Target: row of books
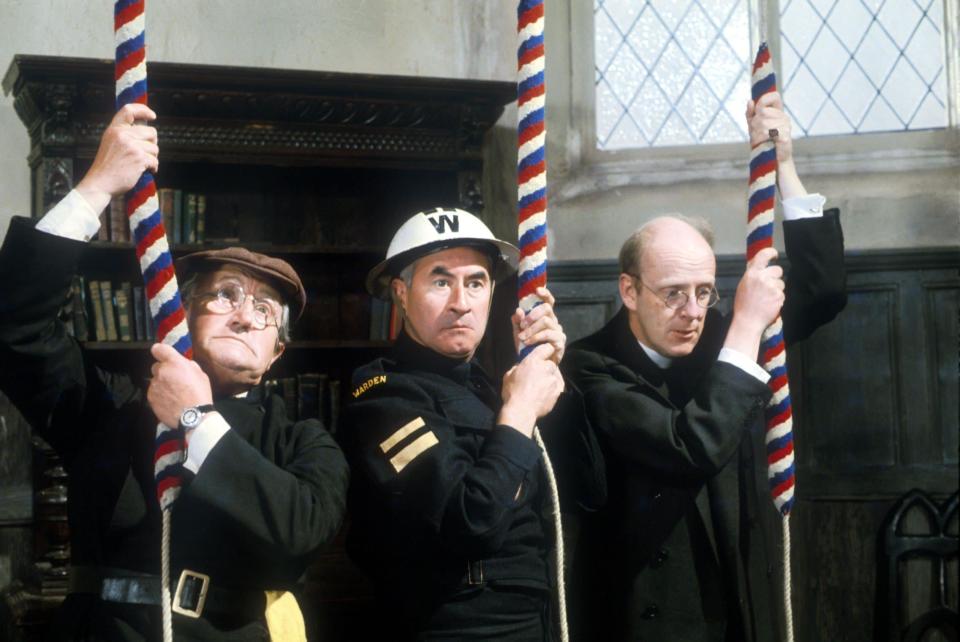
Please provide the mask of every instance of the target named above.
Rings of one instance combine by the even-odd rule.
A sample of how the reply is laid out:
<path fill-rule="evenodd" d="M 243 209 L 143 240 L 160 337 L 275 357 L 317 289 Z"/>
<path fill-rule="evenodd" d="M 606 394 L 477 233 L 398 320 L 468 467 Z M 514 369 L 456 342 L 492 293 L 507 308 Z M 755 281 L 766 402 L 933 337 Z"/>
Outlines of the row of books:
<path fill-rule="evenodd" d="M 339 422 L 341 402 L 341 382 L 322 373 L 303 373 L 295 376 L 266 380 L 265 385 L 267 393 L 274 393 L 283 397 L 288 417 L 293 421 L 315 418 L 321 420 L 329 432 L 335 433 Z"/>
<path fill-rule="evenodd" d="M 371 303 L 369 339 L 374 340 L 395 340 L 401 328 L 401 323 L 399 309 L 390 301 L 385 301 L 378 299 L 373 299 Z"/>
<path fill-rule="evenodd" d="M 207 199 L 205 195 L 171 188 L 159 188 L 158 193 L 159 207 L 169 242 L 173 244 L 188 244 L 203 243 L 206 239 L 206 219 Z M 130 229 L 125 210 L 125 197 L 121 195 L 113 198 L 110 204 L 101 215 L 101 227 L 97 238 L 102 241 L 127 242 L 131 240 Z"/>
<path fill-rule="evenodd" d="M 70 298 L 64 310 L 65 327 L 80 341 L 155 341 L 156 333 L 143 286 L 134 286 L 129 282 L 122 282 L 115 285 L 110 281 L 88 280 L 78 275 L 73 281 Z"/>

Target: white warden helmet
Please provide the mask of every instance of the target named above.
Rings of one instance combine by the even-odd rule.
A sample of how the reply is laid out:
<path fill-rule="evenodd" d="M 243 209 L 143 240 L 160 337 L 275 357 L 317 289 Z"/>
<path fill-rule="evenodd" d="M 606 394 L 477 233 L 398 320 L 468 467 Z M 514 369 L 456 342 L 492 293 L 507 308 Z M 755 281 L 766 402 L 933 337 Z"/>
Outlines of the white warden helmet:
<path fill-rule="evenodd" d="M 367 275 L 366 288 L 371 295 L 384 299 L 390 299 L 390 281 L 415 260 L 432 253 L 455 247 L 474 247 L 492 256 L 492 279 L 496 282 L 516 271 L 519 257 L 519 249 L 507 242 L 496 239 L 488 227 L 478 218 L 469 212 L 455 208 L 438 208 L 433 210 L 420 212 L 408 219 L 396 232 L 388 247 L 385 259 L 373 268 Z"/>

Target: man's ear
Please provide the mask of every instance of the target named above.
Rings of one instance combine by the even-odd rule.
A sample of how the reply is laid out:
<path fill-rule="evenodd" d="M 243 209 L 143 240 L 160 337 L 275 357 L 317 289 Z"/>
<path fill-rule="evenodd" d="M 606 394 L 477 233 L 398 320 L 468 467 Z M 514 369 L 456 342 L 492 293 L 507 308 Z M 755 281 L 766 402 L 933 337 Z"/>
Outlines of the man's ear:
<path fill-rule="evenodd" d="M 399 307 L 402 314 L 404 317 L 406 314 L 408 290 L 404 280 L 400 278 L 393 278 L 390 285 L 392 291 L 394 303 Z"/>
<path fill-rule="evenodd" d="M 275 347 L 275 355 L 271 360 L 270 364 L 267 369 L 272 366 L 279 357 L 284 353 L 286 346 L 283 342 L 278 340 Z"/>
<path fill-rule="evenodd" d="M 636 311 L 638 306 L 638 293 L 635 284 L 635 279 L 631 275 L 621 272 L 618 283 L 620 296 L 623 303 L 626 308 L 631 311 Z"/>

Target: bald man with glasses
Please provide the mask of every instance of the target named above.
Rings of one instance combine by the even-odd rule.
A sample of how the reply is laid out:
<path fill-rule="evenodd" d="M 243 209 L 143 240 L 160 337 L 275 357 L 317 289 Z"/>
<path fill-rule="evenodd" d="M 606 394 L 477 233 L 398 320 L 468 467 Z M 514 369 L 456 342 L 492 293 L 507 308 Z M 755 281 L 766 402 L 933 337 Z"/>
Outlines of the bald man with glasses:
<path fill-rule="evenodd" d="M 753 143 L 778 131 L 779 190 L 784 206 L 784 238 L 791 271 L 785 282 L 782 268 L 770 263 L 778 254 L 772 247 L 759 252 L 748 265 L 727 315 L 719 313 L 712 233 L 704 220 L 672 216 L 650 220 L 627 239 L 620 253 L 619 293 L 624 307 L 603 329 L 571 346 L 560 367 L 582 392 L 607 463 L 608 505 L 584 521 L 573 582 L 580 601 L 579 639 L 755 642 L 779 640 L 779 517 L 768 494 L 762 410 L 771 396 L 767 373 L 756 363 L 761 335 L 781 311 L 787 344 L 803 339 L 842 310 L 846 300 L 842 234 L 837 210 L 823 211 L 823 196 L 806 193 L 792 161 L 789 121 L 776 93 L 749 104 L 747 114 Z"/>

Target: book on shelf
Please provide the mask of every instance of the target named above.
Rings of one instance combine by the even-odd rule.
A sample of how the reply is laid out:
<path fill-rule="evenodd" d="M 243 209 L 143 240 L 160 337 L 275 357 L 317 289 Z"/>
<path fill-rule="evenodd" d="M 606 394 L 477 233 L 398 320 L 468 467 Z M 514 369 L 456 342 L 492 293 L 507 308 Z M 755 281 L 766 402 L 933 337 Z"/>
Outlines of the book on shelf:
<path fill-rule="evenodd" d="M 89 338 L 89 326 L 87 318 L 86 307 L 85 282 L 82 276 L 78 275 L 73 278 L 71 286 L 70 304 L 72 307 L 72 322 L 74 335 L 78 341 L 87 341 Z"/>
<path fill-rule="evenodd" d="M 318 373 L 303 373 L 297 375 L 298 388 L 297 407 L 297 420 L 312 418 L 323 418 L 324 402 L 327 386 L 327 375 Z"/>
<path fill-rule="evenodd" d="M 111 341 L 117 341 L 119 337 L 117 329 L 116 315 L 114 305 L 112 287 L 110 281 L 100 281 L 100 292 L 106 336 L 106 340 Z"/>
<path fill-rule="evenodd" d="M 111 224 L 110 217 L 110 207 L 109 205 L 101 211 L 99 216 L 100 226 L 95 240 L 104 241 L 110 241 L 110 228 Z"/>
<path fill-rule="evenodd" d="M 206 241 L 207 213 L 207 200 L 206 195 L 173 188 L 159 188 L 158 192 L 159 206 L 164 226 L 171 245 L 204 243 Z M 231 240 L 239 241 L 235 239 L 217 239 L 221 241 Z"/>
<path fill-rule="evenodd" d="M 173 210 L 172 229 L 168 234 L 170 242 L 174 244 L 179 244 L 183 243 L 183 237 L 182 233 L 183 227 L 183 192 L 179 189 L 173 189 Z"/>
<path fill-rule="evenodd" d="M 162 221 L 167 235 L 171 243 L 173 238 L 174 214 L 173 206 L 174 204 L 174 190 L 171 188 L 160 188 L 158 191 L 158 198 Z"/>
<path fill-rule="evenodd" d="M 146 330 L 146 340 L 151 341 L 156 341 L 157 337 L 156 327 L 150 307 L 150 302 L 148 297 L 144 294 L 144 315 Z"/>
<path fill-rule="evenodd" d="M 288 418 L 292 421 L 300 421 L 310 419 L 317 419 L 333 434 L 339 421 L 341 402 L 341 382 L 324 373 L 301 373 L 294 376 L 268 379 L 263 382 L 265 396 L 276 394 L 283 398 Z"/>
<path fill-rule="evenodd" d="M 129 319 L 130 311 L 129 298 L 127 292 L 122 286 L 114 291 L 114 297 L 116 308 L 118 337 L 120 341 L 128 342 L 132 341 L 131 325 Z M 126 284 L 128 288 L 130 284 Z"/>
<path fill-rule="evenodd" d="M 193 244 L 197 242 L 196 233 L 197 209 L 197 195 L 193 193 L 184 193 L 183 218 L 183 228 L 181 236 L 184 243 Z"/>
<path fill-rule="evenodd" d="M 89 280 L 85 285 L 83 277 L 77 277 L 71 291 L 71 299 L 74 309 L 80 308 L 83 314 L 73 313 L 72 318 L 74 333 L 80 341 L 155 341 L 156 333 L 144 287 L 128 281 L 119 282 L 114 289 L 110 281 Z"/>
<path fill-rule="evenodd" d="M 197 243 L 205 243 L 206 216 L 206 204 L 207 202 L 206 195 L 202 194 L 196 194 L 196 230 L 195 234 Z"/>
<path fill-rule="evenodd" d="M 371 302 L 369 332 L 369 339 L 374 340 L 386 339 L 385 328 L 385 323 L 388 323 L 389 303 L 378 298 L 373 298 Z"/>
<path fill-rule="evenodd" d="M 142 286 L 132 286 L 132 306 L 134 325 L 133 323 L 134 333 L 134 340 L 139 341 L 146 341 L 148 338 L 145 316 L 144 297 L 144 290 Z"/>
<path fill-rule="evenodd" d="M 114 242 L 123 242 L 130 241 L 130 234 L 129 225 L 125 210 L 125 195 L 121 194 L 112 197 L 108 207 L 109 211 L 110 229 L 110 240 Z"/>
<path fill-rule="evenodd" d="M 100 282 L 95 280 L 90 280 L 88 284 L 91 306 L 93 311 L 95 334 L 96 341 L 107 341 L 106 325 L 100 288 Z"/>
<path fill-rule="evenodd" d="M 394 340 L 399 332 L 399 312 L 396 306 L 390 301 L 385 301 L 378 299 L 371 299 L 370 339 L 379 341 Z"/>
<path fill-rule="evenodd" d="M 292 421 L 296 421 L 297 417 L 297 381 L 296 377 L 285 377 L 280 380 L 280 393 L 284 401 L 287 416 Z"/>

